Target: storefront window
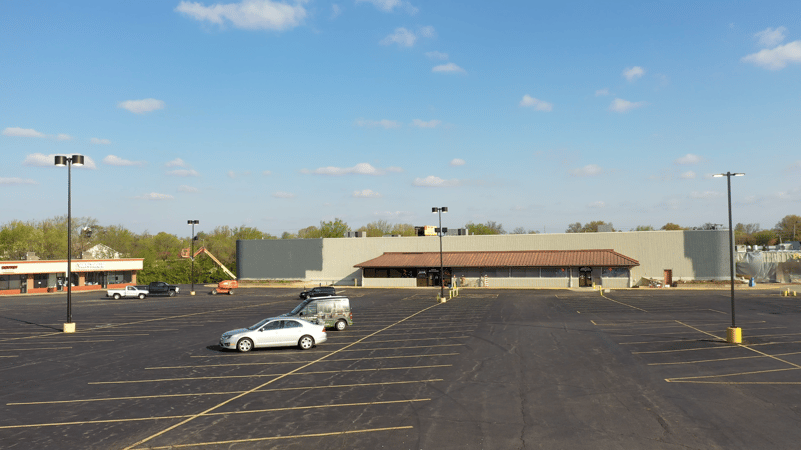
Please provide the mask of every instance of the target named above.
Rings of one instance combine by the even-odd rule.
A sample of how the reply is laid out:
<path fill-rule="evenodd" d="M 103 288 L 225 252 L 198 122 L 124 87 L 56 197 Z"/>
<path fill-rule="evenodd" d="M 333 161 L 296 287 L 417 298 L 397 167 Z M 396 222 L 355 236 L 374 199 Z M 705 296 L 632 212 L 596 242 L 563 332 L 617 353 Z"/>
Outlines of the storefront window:
<path fill-rule="evenodd" d="M 629 276 L 629 268 L 613 267 L 604 267 L 602 273 L 602 277 L 608 278 L 627 277 Z"/>
<path fill-rule="evenodd" d="M 0 275 L 0 290 L 19 290 L 21 286 L 21 279 L 26 275 Z"/>
<path fill-rule="evenodd" d="M 565 268 L 558 268 L 544 267 L 540 269 L 541 277 L 546 278 L 558 278 L 567 277 L 567 272 Z"/>

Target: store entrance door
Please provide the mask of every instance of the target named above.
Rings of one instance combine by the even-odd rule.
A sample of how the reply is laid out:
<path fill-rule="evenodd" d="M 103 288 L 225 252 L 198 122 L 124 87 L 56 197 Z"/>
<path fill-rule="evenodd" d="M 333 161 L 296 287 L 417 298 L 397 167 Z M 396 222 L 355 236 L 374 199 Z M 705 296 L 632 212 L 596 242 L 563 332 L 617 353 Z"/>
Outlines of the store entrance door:
<path fill-rule="evenodd" d="M 579 269 L 579 287 L 592 287 L 592 269 L 589 267 L 583 267 Z"/>

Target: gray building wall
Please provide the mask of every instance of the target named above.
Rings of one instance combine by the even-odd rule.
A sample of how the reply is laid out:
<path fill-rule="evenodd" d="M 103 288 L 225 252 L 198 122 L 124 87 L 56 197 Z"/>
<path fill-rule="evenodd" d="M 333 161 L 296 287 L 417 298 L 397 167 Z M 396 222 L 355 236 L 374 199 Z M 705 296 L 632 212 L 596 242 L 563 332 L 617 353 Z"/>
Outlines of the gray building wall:
<path fill-rule="evenodd" d="M 442 238 L 444 251 L 578 250 L 587 249 L 610 249 L 640 261 L 640 266 L 632 268 L 631 277 L 635 282 L 642 277 L 662 279 L 665 270 L 672 270 L 673 280 L 728 280 L 728 230 L 690 230 L 685 231 L 667 231 L 551 234 L 446 236 Z M 241 279 L 279 279 L 290 278 L 316 282 L 352 285 L 356 283 L 361 284 L 361 271 L 353 266 L 379 256 L 385 252 L 439 252 L 439 238 L 435 236 L 415 237 L 340 238 L 237 241 L 237 268 Z"/>

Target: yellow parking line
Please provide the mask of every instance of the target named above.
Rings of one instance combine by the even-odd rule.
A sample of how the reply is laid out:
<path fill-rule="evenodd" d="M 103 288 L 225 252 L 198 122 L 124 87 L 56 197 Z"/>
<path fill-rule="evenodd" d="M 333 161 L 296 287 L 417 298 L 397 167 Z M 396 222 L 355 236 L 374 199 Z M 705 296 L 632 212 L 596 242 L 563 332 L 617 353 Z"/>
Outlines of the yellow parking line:
<path fill-rule="evenodd" d="M 716 375 L 698 376 L 692 377 L 684 377 L 668 378 L 664 380 L 667 382 L 673 382 L 691 380 L 696 380 L 714 378 L 721 378 L 734 376 L 747 375 L 782 372 L 785 371 L 791 371 L 798 370 L 798 367 L 794 367 L 788 368 L 766 370 L 745 372 L 724 374 Z"/>
<path fill-rule="evenodd" d="M 124 450 L 129 450 L 134 447 L 149 441 L 161 435 L 179 427 L 199 417 L 201 417 L 235 400 L 243 397 L 250 393 L 262 388 L 278 380 L 298 372 L 303 369 L 312 365 L 317 362 L 321 361 L 338 352 L 356 343 L 344 347 L 330 354 L 324 355 L 317 360 L 304 365 L 273 379 L 259 385 L 249 391 L 230 398 L 197 414 L 178 423 L 168 427 L 163 430 L 149 436 L 123 449 Z M 375 334 L 379 333 L 425 312 L 442 304 L 437 302 L 436 304 L 426 307 L 405 318 L 374 333 Z M 370 335 L 363 338 L 366 339 L 373 335 Z"/>
<path fill-rule="evenodd" d="M 286 361 L 284 362 L 268 362 L 246 363 L 213 364 L 181 366 L 161 367 L 148 367 L 144 370 L 171 369 L 190 369 L 199 368 L 220 367 L 243 366 L 271 365 L 282 364 L 303 364 L 307 361 Z M 440 354 L 404 355 L 375 357 L 353 358 L 331 359 L 326 360 L 326 362 L 359 361 L 389 359 L 412 358 L 434 357 L 441 356 L 451 356 L 460 354 L 458 353 L 442 353 Z"/>
<path fill-rule="evenodd" d="M 646 364 L 650 366 L 667 365 L 681 365 L 685 364 L 706 363 L 711 362 L 726 361 L 746 359 L 752 359 L 765 358 L 761 354 L 756 356 L 748 356 L 725 358 L 721 358 L 702 360 L 686 361 L 674 362 L 656 363 L 652 363 Z M 774 355 L 775 356 L 783 356 L 801 354 L 801 352 L 791 352 L 789 353 L 785 353 Z"/>
<path fill-rule="evenodd" d="M 430 401 L 427 397 L 426 399 L 409 399 L 389 401 L 364 402 L 356 403 L 344 403 L 329 405 L 317 405 L 254 410 L 219 412 L 212 412 L 204 415 L 207 416 L 215 416 L 241 414 L 251 414 L 277 412 L 300 410 L 344 407 L 357 406 L 368 406 L 388 404 L 406 403 Z M 119 419 L 108 419 L 85 421 L 50 423 L 0 426 L 1 429 L 38 428 L 42 427 L 93 424 L 106 423 L 119 423 L 152 420 L 179 419 L 194 417 L 192 415 L 175 415 L 171 416 L 158 416 L 137 418 Z"/>
<path fill-rule="evenodd" d="M 175 444 L 159 447 L 141 447 L 133 450 L 165 450 L 198 446 L 219 445 L 227 445 L 239 443 L 261 442 L 266 441 L 286 439 L 297 439 L 311 437 L 324 437 L 385 431 L 407 430 L 414 428 L 411 426 L 400 426 L 398 427 L 390 427 L 371 429 L 354 430 L 335 432 L 309 434 L 285 436 L 281 436 L 222 441 L 185 444 Z"/>
<path fill-rule="evenodd" d="M 70 349 L 73 347 L 45 347 L 41 348 L 27 348 L 5 349 L 0 349 L 0 351 L 10 352 L 14 351 L 15 352 L 25 351 L 23 352 L 38 350 L 53 350 Z"/>
<path fill-rule="evenodd" d="M 758 381 L 750 382 L 741 382 L 719 381 L 705 381 L 683 380 L 675 380 L 669 382 L 678 383 L 710 384 L 737 385 L 801 385 L 801 382 L 756 382 Z"/>
<path fill-rule="evenodd" d="M 680 352 L 691 351 L 719 349 L 732 349 L 741 348 L 738 346 L 733 346 L 719 346 L 701 347 L 684 349 L 662 350 L 652 351 L 632 352 L 632 354 L 654 354 L 665 353 Z"/>
<path fill-rule="evenodd" d="M 0 355 L 0 358 L 14 358 L 18 357 L 18 355 Z"/>
<path fill-rule="evenodd" d="M 101 342 L 114 342 L 114 339 L 105 339 L 101 340 L 58 340 L 55 342 L 43 342 L 39 340 L 36 342 L 16 342 L 12 345 L 31 345 L 64 344 L 86 343 Z"/>
<path fill-rule="evenodd" d="M 437 365 L 417 366 L 365 369 L 349 369 L 326 371 L 302 372 L 295 372 L 311 364 L 307 362 L 307 365 L 296 369 L 289 373 L 283 374 L 265 374 L 243 375 L 212 376 L 204 377 L 186 377 L 158 379 L 94 382 L 86 383 L 90 385 L 115 384 L 128 384 L 158 382 L 200 380 L 223 379 L 248 378 L 279 377 L 289 376 L 336 373 L 381 371 L 388 370 L 402 370 L 445 367 L 450 367 L 453 365 Z"/>
<path fill-rule="evenodd" d="M 53 401 L 35 402 L 13 402 L 5 404 L 9 406 L 56 404 L 110 401 L 135 400 L 155 398 L 189 397 L 198 396 L 227 395 L 240 394 L 248 391 L 223 391 L 221 392 L 191 393 L 181 394 L 170 394 L 139 396 L 117 397 L 85 399 Z M 393 385 L 400 384 L 426 383 L 443 381 L 443 379 L 429 379 L 425 380 L 399 381 L 334 385 L 322 385 L 267 389 L 261 389 L 253 392 L 274 392 L 298 390 L 309 390 L 375 386 Z"/>

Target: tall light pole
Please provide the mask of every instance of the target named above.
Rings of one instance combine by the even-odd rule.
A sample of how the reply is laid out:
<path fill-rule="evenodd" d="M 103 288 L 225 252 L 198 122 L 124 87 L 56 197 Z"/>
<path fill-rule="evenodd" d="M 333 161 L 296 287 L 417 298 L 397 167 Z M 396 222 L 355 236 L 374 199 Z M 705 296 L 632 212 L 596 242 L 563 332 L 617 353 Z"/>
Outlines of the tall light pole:
<path fill-rule="evenodd" d="M 447 228 L 442 229 L 442 223 L 441 219 L 442 213 L 448 213 L 448 207 L 432 207 L 432 213 L 438 213 L 439 219 L 439 228 L 436 229 L 437 234 L 438 232 L 440 247 L 440 288 L 441 286 L 440 298 L 444 298 L 444 281 L 443 258 L 443 252 L 442 237 L 445 232 L 447 232 Z"/>
<path fill-rule="evenodd" d="M 67 250 L 67 315 L 67 320 L 63 327 L 63 332 L 68 333 L 75 333 L 75 324 L 72 319 L 71 300 L 71 254 L 72 250 L 71 245 L 71 237 L 72 233 L 71 226 L 71 165 L 82 166 L 84 163 L 84 155 L 74 155 L 70 158 L 62 155 L 56 155 L 54 163 L 57 166 L 68 166 L 68 199 Z"/>
<path fill-rule="evenodd" d="M 191 252 L 190 256 L 191 260 L 191 286 L 190 295 L 195 295 L 194 284 L 194 242 L 195 238 L 194 225 L 199 224 L 199 220 L 188 220 L 187 223 L 192 225 L 191 248 Z"/>
<path fill-rule="evenodd" d="M 731 293 L 731 310 L 732 326 L 727 331 L 727 342 L 732 343 L 742 343 L 742 338 L 741 329 L 736 327 L 735 316 L 735 296 L 734 279 L 735 275 L 734 252 L 731 198 L 731 176 L 744 176 L 744 173 L 735 173 L 727 172 L 724 174 L 715 174 L 714 177 L 727 177 L 728 191 L 728 209 L 729 229 L 730 271 Z"/>

